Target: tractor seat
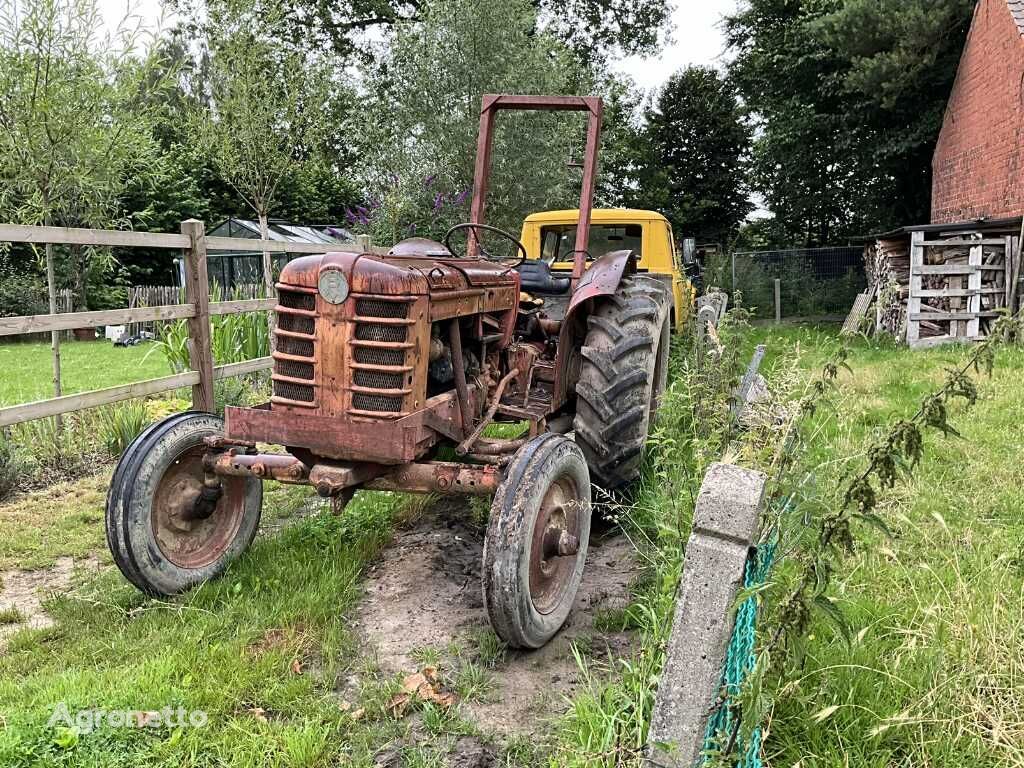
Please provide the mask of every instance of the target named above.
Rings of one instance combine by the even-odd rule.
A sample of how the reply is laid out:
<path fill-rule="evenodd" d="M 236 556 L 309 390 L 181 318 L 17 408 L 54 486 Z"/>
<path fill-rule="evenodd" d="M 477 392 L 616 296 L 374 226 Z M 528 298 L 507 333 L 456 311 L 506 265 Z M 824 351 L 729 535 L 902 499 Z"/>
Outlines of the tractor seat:
<path fill-rule="evenodd" d="M 550 294 L 566 294 L 570 288 L 570 278 L 553 277 L 550 266 L 545 262 L 537 260 L 526 260 L 517 267 L 521 280 L 521 289 L 529 293 Z"/>

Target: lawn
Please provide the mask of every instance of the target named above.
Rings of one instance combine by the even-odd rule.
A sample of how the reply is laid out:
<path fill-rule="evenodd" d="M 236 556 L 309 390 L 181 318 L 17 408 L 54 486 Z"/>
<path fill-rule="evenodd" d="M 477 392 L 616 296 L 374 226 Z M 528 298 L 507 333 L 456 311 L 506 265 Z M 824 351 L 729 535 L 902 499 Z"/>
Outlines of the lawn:
<path fill-rule="evenodd" d="M 971 411 L 959 404 L 951 410 L 951 422 L 963 438 L 928 435 L 924 461 L 912 478 L 884 496 L 878 511 L 892 530 L 891 538 L 870 528 L 856 531 L 863 544 L 840 567 L 834 597 L 851 621 L 853 640 L 849 647 L 828 621 L 816 622 L 803 660 L 792 668 L 771 717 L 765 752 L 773 764 L 812 766 L 1024 766 L 1024 527 L 1024 386 L 1024 352 L 1019 349 L 1001 352 L 993 378 L 980 378 L 980 401 Z M 833 489 L 847 472 L 864 468 L 864 449 L 896 419 L 912 417 L 924 396 L 942 384 L 947 369 L 962 364 L 969 351 L 956 348 L 914 353 L 884 344 L 858 343 L 832 402 L 813 423 L 815 438 L 801 464 L 818 486 Z M 799 349 L 801 368 L 810 371 L 820 365 L 836 342 L 832 331 L 760 329 L 749 341 L 765 341 L 775 356 Z"/>
<path fill-rule="evenodd" d="M 18 633 L 0 658 L 0 764 L 17 766 L 85 765 L 248 766 L 373 766 L 380 746 L 409 738 L 409 722 L 389 716 L 387 702 L 397 686 L 361 657 L 349 616 L 359 598 L 362 575 L 410 504 L 399 495 L 362 493 L 342 517 L 323 515 L 300 520 L 262 538 L 223 578 L 172 601 L 145 599 L 113 571 L 81 578 L 75 589 L 47 604 L 57 626 Z M 856 531 L 863 544 L 840 567 L 833 595 L 854 626 L 849 646 L 825 619 L 815 619 L 804 657 L 792 661 L 769 714 L 764 753 L 770 765 L 807 768 L 909 766 L 1024 766 L 1024 525 L 1020 513 L 1024 495 L 1024 351 L 1003 352 L 992 379 L 982 379 L 980 402 L 968 414 L 958 405 L 950 418 L 964 438 L 929 436 L 924 464 L 884 499 L 880 510 L 892 529 L 892 539 L 871 529 Z M 639 532 L 648 569 L 631 609 L 606 621 L 640 628 L 646 639 L 638 656 L 612 666 L 589 660 L 595 683 L 577 694 L 546 752 L 505 750 L 500 765 L 614 766 L 634 764 L 643 731 L 694 496 L 704 468 L 725 449 L 693 416 L 702 392 L 693 381 L 678 379 L 668 396 L 635 506 L 618 511 L 623 523 Z M 866 446 L 895 417 L 906 416 L 967 352 L 958 348 L 917 353 L 858 340 L 832 403 L 815 417 L 800 465 L 823 491 L 834 488 L 846 471 L 862 466 Z M 0 505 L 1 567 L 46 565 L 61 555 L 101 550 L 104 475 Z M 839 343 L 833 329 L 766 327 L 747 331 L 739 340 L 746 356 L 759 341 L 770 345 L 765 370 L 775 383 L 812 375 Z M 71 709 L 202 709 L 213 728 L 101 729 L 78 735 L 45 725 L 59 700 Z M 456 707 L 446 712 L 427 704 L 416 720 L 418 744 L 404 751 L 404 766 L 443 766 L 448 745 L 472 728 Z M 267 497 L 265 516 L 286 518 L 304 498 L 304 491 L 275 488 Z"/>
<path fill-rule="evenodd" d="M 115 347 L 108 341 L 66 342 L 61 345 L 63 392 L 69 394 L 104 388 L 169 375 L 170 371 L 164 356 L 151 343 L 132 347 Z M 29 343 L 0 344 L 0 405 L 14 405 L 46 398 L 52 396 L 52 357 L 49 343 L 33 342 Z"/>

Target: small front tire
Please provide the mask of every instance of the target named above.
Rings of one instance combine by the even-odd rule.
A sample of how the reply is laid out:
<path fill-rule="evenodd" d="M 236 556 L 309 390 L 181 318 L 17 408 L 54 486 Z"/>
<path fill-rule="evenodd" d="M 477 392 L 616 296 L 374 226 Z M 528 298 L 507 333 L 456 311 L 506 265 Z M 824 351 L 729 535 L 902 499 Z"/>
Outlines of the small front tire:
<path fill-rule="evenodd" d="M 255 478 L 221 478 L 222 493 L 211 515 L 199 519 L 191 516 L 204 480 L 203 457 L 206 453 L 205 438 L 223 434 L 223 420 L 209 414 L 187 413 L 174 415 L 146 429 L 124 452 L 113 477 L 106 504 L 106 534 L 113 559 L 124 576 L 141 591 L 153 596 L 171 596 L 220 575 L 251 544 L 258 527 L 262 504 L 262 483 Z"/>
<path fill-rule="evenodd" d="M 482 577 L 484 602 L 493 628 L 501 639 L 515 648 L 534 649 L 544 646 L 563 626 L 573 606 L 585 565 L 591 522 L 591 488 L 586 460 L 576 443 L 562 436 L 548 433 L 531 440 L 516 454 L 494 499 L 484 545 Z"/>

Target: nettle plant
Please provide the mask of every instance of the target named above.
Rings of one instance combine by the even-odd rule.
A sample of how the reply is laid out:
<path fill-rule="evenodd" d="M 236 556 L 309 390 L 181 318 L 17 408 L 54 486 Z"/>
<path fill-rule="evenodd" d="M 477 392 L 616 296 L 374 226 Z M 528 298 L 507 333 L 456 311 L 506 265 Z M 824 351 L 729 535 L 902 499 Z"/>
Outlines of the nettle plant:
<path fill-rule="evenodd" d="M 948 369 L 943 385 L 922 399 L 918 411 L 908 418 L 895 419 L 866 452 L 867 464 L 858 472 L 843 476 L 833 494 L 811 492 L 800 502 L 791 488 L 804 486 L 809 478 L 793 482 L 795 458 L 815 433 L 808 428 L 813 416 L 824 407 L 833 405 L 830 397 L 843 370 L 850 371 L 848 350 L 840 348 L 810 383 L 794 411 L 793 419 L 781 435 L 771 470 L 776 510 L 780 510 L 768 526 L 767 539 L 778 534 L 784 514 L 801 518 L 805 529 L 818 511 L 819 524 L 809 529 L 808 535 L 794 534 L 795 541 L 783 541 L 779 544 L 790 564 L 788 569 L 780 562 L 768 583 L 740 596 L 762 599 L 776 587 L 788 585 L 785 598 L 770 610 L 762 623 L 754 668 L 746 679 L 737 700 L 726 703 L 742 716 L 735 718 L 735 731 L 727 735 L 725 751 L 712 757 L 716 764 L 736 763 L 736 746 L 749 743 L 751 733 L 769 713 L 776 693 L 786 684 L 787 661 L 800 658 L 815 616 L 822 616 L 834 625 L 847 643 L 852 642 L 849 622 L 828 593 L 845 560 L 866 542 L 858 533 L 864 525 L 892 536 L 889 526 L 879 510 L 880 500 L 904 477 L 910 477 L 922 461 L 928 433 L 957 437 L 961 435 L 950 422 L 950 407 L 957 401 L 970 409 L 979 401 L 977 377 L 992 375 L 999 347 L 1007 341 L 1024 339 L 1024 319 L 1019 315 L 1002 317 L 991 335 L 976 346 L 961 366 Z"/>

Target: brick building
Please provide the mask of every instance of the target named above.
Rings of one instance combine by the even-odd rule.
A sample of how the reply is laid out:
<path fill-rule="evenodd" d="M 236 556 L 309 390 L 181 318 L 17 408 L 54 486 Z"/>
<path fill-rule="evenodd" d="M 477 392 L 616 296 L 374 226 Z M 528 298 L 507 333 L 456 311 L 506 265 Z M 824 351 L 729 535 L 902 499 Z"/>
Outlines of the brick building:
<path fill-rule="evenodd" d="M 932 223 L 951 223 L 977 219 L 1019 216 L 1024 210 L 1024 46 L 1024 0 L 979 0 L 933 159 Z"/>

